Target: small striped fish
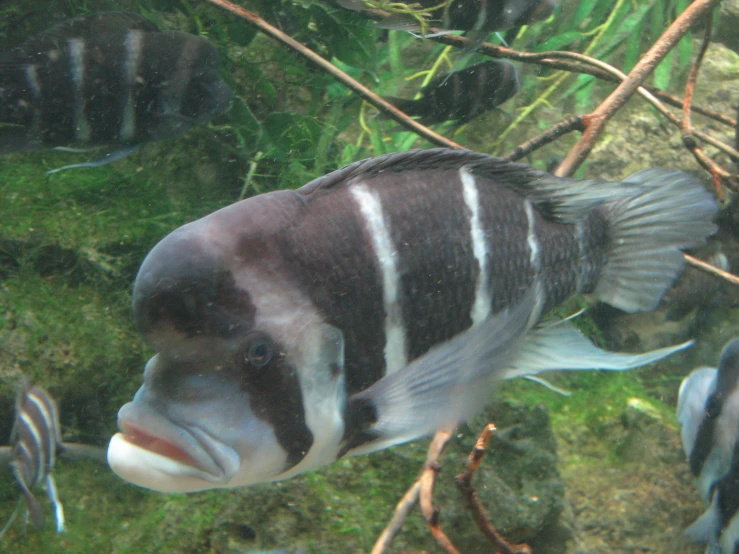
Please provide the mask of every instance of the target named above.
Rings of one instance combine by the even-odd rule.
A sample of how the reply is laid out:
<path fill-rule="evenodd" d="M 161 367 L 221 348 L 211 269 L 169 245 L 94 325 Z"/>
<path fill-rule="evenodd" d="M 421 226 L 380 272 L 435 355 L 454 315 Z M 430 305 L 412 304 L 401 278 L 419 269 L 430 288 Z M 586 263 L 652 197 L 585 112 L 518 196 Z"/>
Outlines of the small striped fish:
<path fill-rule="evenodd" d="M 707 508 L 703 515 L 687 529 L 685 534 L 697 542 L 707 543 L 706 552 L 712 554 L 734 554 L 739 548 L 739 339 L 733 339 L 723 349 L 717 369 L 705 367 L 694 370 L 681 383 L 678 401 L 677 414 L 680 425 L 683 445 L 702 500 Z"/>
<path fill-rule="evenodd" d="M 61 434 L 57 406 L 52 397 L 43 389 L 25 382 L 19 392 L 16 403 L 16 416 L 11 437 L 12 455 L 13 459 L 11 466 L 15 477 L 25 499 L 26 513 L 35 528 L 40 529 L 44 524 L 44 516 L 41 506 L 31 490 L 44 482 L 49 497 L 54 507 L 57 525 L 57 532 L 64 532 L 64 510 L 58 495 L 52 472 L 57 453 L 61 448 Z M 14 513 L 4 530 L 8 527 L 15 515 Z"/>
<path fill-rule="evenodd" d="M 101 165 L 119 158 L 148 142 L 173 137 L 224 112 L 230 106 L 231 92 L 218 75 L 218 53 L 208 40 L 179 31 L 162 31 L 142 16 L 123 13 L 96 13 L 66 21 L 30 39 L 13 50 L 0 54 L 0 154 L 54 147 L 91 147 L 108 146 L 118 150 L 96 162 L 69 167 Z"/>
<path fill-rule="evenodd" d="M 490 33 L 533 23 L 547 18 L 554 12 L 555 0 L 452 0 L 448 4 L 441 0 L 415 0 L 407 4 L 417 4 L 426 9 L 431 9 L 431 26 L 453 31 L 477 31 Z M 395 14 L 376 24 L 382 28 L 419 32 L 421 28 L 414 17 L 403 14 Z M 338 4 L 344 8 L 360 12 L 368 9 L 368 4 L 361 0 L 337 0 Z"/>
<path fill-rule="evenodd" d="M 492 60 L 473 65 L 463 69 L 435 79 L 420 91 L 422 97 L 415 99 L 387 98 L 397 107 L 411 116 L 420 116 L 419 121 L 426 125 L 447 121 L 455 121 L 465 123 L 502 104 L 518 92 L 520 84 L 515 66 L 507 61 Z"/>
<path fill-rule="evenodd" d="M 556 369 L 625 369 L 649 363 L 687 346 L 683 344 L 642 354 L 610 353 L 597 348 L 566 322 L 539 324 L 541 316 L 573 295 L 588 294 L 629 312 L 654 309 L 685 263 L 680 249 L 700 245 L 714 230 L 715 199 L 693 178 L 683 173 L 647 169 L 619 183 L 564 179 L 482 154 L 438 149 L 404 152 L 358 162 L 316 180 L 299 189 L 273 192 L 244 200 L 176 230 L 154 247 L 141 265 L 134 287 L 133 311 L 136 327 L 157 354 L 145 365 L 144 382 L 133 401 L 119 410 L 119 433 L 110 441 L 107 458 L 113 470 L 132 483 L 162 491 L 189 491 L 282 479 L 329 463 L 342 456 L 368 452 L 413 439 L 464 420 L 490 400 L 491 387 L 500 380 Z"/>

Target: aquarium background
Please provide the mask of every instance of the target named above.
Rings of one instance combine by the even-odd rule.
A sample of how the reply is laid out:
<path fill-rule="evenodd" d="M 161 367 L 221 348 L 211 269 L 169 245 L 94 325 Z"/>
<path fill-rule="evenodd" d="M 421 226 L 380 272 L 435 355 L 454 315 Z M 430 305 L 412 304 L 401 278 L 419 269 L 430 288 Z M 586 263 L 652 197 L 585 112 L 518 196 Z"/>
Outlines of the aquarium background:
<path fill-rule="evenodd" d="M 116 429 L 116 412 L 138 389 L 144 364 L 150 355 L 130 323 L 131 287 L 139 265 L 152 246 L 177 227 L 245 197 L 272 190 L 295 187 L 353 161 L 390 152 L 432 146 L 388 120 L 330 76 L 236 17 L 198 1 L 6 1 L 0 2 L 0 52 L 60 21 L 94 11 L 120 10 L 142 14 L 165 29 L 178 29 L 209 38 L 221 53 L 221 74 L 235 94 L 231 111 L 181 136 L 149 145 L 125 159 L 104 167 L 45 174 L 51 169 L 95 157 L 49 150 L 0 156 L 0 437 L 10 437 L 17 384 L 23 374 L 48 390 L 59 402 L 64 440 L 103 446 Z M 573 394 L 566 398 L 528 380 L 504 383 L 489 410 L 458 430 L 444 456 L 435 499 L 444 529 L 463 553 L 489 552 L 491 547 L 476 527 L 453 483 L 485 422 L 494 421 L 500 430 L 474 481 L 493 523 L 511 540 L 528 542 L 536 553 L 703 552 L 682 537 L 682 531 L 703 512 L 681 445 L 674 413 L 679 383 L 694 366 L 715 366 L 722 346 L 737 334 L 737 288 L 689 268 L 655 313 L 629 316 L 595 305 L 576 324 L 600 345 L 615 350 L 642 351 L 694 338 L 697 345 L 653 366 L 619 374 L 596 372 L 555 375 L 551 382 Z M 54 473 L 67 518 L 67 533 L 55 534 L 50 506 L 41 490 L 37 494 L 48 517 L 41 532 L 16 521 L 0 543 L 0 551 L 17 553 L 62 552 L 368 552 L 423 463 L 428 439 L 362 457 L 348 459 L 285 482 L 183 495 L 166 495 L 132 487 L 95 460 L 59 460 Z M 328 59 L 380 95 L 411 97 L 423 83 L 449 70 L 460 58 L 459 51 L 406 33 L 376 29 L 361 15 L 318 0 L 243 0 L 239 3 Z M 628 71 L 688 2 L 678 0 L 561 2 L 552 19 L 524 28 L 510 46 L 529 52 L 563 49 L 584 52 Z M 522 89 L 511 101 L 464 126 L 441 124 L 434 129 L 473 150 L 501 156 L 569 115 L 591 112 L 615 87 L 596 79 L 518 63 Z M 682 170 L 698 175 L 712 188 L 711 180 L 682 145 L 680 134 L 636 96 L 618 112 L 577 176 L 617 180 L 648 166 Z M 739 98 L 739 7 L 728 0 L 717 10 L 715 32 L 696 86 L 695 103 L 735 118 Z M 690 64 L 702 43 L 700 26 L 679 43 L 650 79 L 650 84 L 681 96 Z M 727 189 L 718 235 L 696 255 L 703 259 L 723 251 L 731 268 L 739 267 L 737 211 L 733 193 Z M 416 510 L 392 545 L 392 552 L 416 553 L 441 551 Z M 561 159 L 578 138 L 570 133 L 521 160 L 543 170 Z M 14 512 L 19 492 L 9 469 L 0 468 L 0 520 Z M 736 130 L 694 114 L 695 126 L 732 145 Z M 557 311 L 568 316 L 587 304 L 576 299 Z M 732 167 L 727 155 L 709 151 L 724 167 Z M 486 59 L 479 54 L 461 62 L 467 64 Z"/>

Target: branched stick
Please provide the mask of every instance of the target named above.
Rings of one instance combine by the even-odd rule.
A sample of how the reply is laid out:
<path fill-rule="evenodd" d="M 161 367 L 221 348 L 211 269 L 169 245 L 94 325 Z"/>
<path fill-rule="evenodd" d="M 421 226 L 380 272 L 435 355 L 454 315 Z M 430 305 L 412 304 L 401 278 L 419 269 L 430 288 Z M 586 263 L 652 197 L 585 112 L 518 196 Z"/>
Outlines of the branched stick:
<path fill-rule="evenodd" d="M 609 120 L 637 90 L 641 84 L 665 56 L 690 29 L 694 23 L 707 15 L 718 4 L 719 0 L 694 0 L 672 24 L 635 66 L 628 76 L 590 116 L 587 127 L 582 137 L 565 158 L 557 171 L 558 176 L 569 176 L 578 168 L 591 152 Z"/>
<path fill-rule="evenodd" d="M 587 74 L 602 80 L 619 83 L 622 79 L 592 63 L 595 59 L 585 55 L 566 51 L 549 51 L 534 53 L 522 52 L 509 48 L 485 42 L 478 46 L 476 52 L 495 58 L 508 59 L 574 73 Z M 432 28 L 427 31 L 431 36 L 425 37 L 429 40 L 457 48 L 468 50 L 475 44 L 472 39 L 459 35 L 445 34 L 435 35 L 442 32 L 437 28 Z M 736 127 L 737 121 L 725 115 L 700 106 L 693 106 L 693 111 L 722 123 L 731 127 Z M 656 97 L 673 106 L 681 108 L 684 100 L 647 84 L 642 86 Z M 368 10 L 363 12 L 375 21 L 381 21 L 391 15 L 381 10 Z M 566 60 L 571 60 L 578 63 L 572 63 Z"/>
<path fill-rule="evenodd" d="M 442 136 L 416 121 L 397 108 L 374 93 L 366 87 L 302 44 L 273 26 L 257 15 L 227 0 L 205 0 L 209 3 L 223 9 L 253 25 L 263 32 L 294 50 L 314 64 L 321 68 L 375 107 L 408 129 L 436 145 L 456 149 L 465 149 L 461 145 Z"/>
<path fill-rule="evenodd" d="M 408 515 L 418 500 L 420 488 L 420 479 L 417 479 L 405 494 L 396 507 L 392 518 L 374 544 L 371 554 L 384 554 L 389 547 L 391 542 L 403 526 Z"/>
<path fill-rule="evenodd" d="M 710 173 L 713 180 L 716 193 L 719 199 L 724 200 L 723 185 L 725 183 L 735 190 L 739 190 L 739 184 L 733 176 L 705 154 L 695 141 L 695 132 L 691 120 L 691 110 L 693 95 L 698 73 L 703 59 L 710 43 L 713 26 L 712 18 L 708 16 L 704 36 L 700 50 L 691 68 L 688 80 L 686 85 L 681 126 L 682 134 L 682 141 L 685 146 L 694 156 L 700 165 Z M 731 158 L 737 159 L 736 155 Z"/>
<path fill-rule="evenodd" d="M 397 505 L 393 516 L 374 545 L 371 554 L 384 554 L 389 547 L 391 542 L 400 530 L 412 508 L 421 496 L 421 508 L 437 541 L 446 539 L 446 546 L 450 546 L 451 550 L 445 548 L 447 552 L 459 554 L 437 525 L 436 529 L 441 533 L 437 536 L 430 520 L 438 517 L 438 511 L 432 506 L 430 494 L 432 493 L 435 476 L 439 469 L 439 459 L 454 430 L 450 428 L 437 431 L 429 446 L 427 457 L 420 475 L 411 486 Z M 444 548 L 445 543 L 440 542 Z"/>
<path fill-rule="evenodd" d="M 469 456 L 467 470 L 456 476 L 455 481 L 462 493 L 469 507 L 478 526 L 485 535 L 493 544 L 496 551 L 502 554 L 531 554 L 531 548 L 525 544 L 511 545 L 493 527 L 487 515 L 471 482 L 474 475 L 480 465 L 489 442 L 496 429 L 494 424 L 488 423 L 479 436 L 473 449 Z"/>
<path fill-rule="evenodd" d="M 521 144 L 503 158 L 511 161 L 516 161 L 524 157 L 530 153 L 566 134 L 573 131 L 578 131 L 583 132 L 587 126 L 582 116 L 572 116 L 560 122 L 545 132 Z"/>
<path fill-rule="evenodd" d="M 721 278 L 735 285 L 739 285 L 739 277 L 714 266 L 687 254 L 683 255 L 688 264 L 692 265 L 692 266 Z"/>
<path fill-rule="evenodd" d="M 433 489 L 437 475 L 440 469 L 438 460 L 443 450 L 451 437 L 452 429 L 438 430 L 432 441 L 424 468 L 419 478 L 420 488 L 419 501 L 422 513 L 428 524 L 431 532 L 439 545 L 449 554 L 460 554 L 439 525 L 439 509 L 432 504 Z"/>

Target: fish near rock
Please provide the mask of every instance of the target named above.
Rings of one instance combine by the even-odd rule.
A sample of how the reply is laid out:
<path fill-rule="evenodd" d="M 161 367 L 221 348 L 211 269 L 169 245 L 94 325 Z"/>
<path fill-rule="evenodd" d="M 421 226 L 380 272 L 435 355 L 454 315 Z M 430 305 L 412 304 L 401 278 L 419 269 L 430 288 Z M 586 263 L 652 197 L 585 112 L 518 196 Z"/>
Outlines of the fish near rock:
<path fill-rule="evenodd" d="M 697 542 L 707 543 L 707 554 L 733 554 L 739 546 L 739 343 L 739 342 L 735 338 L 723 348 L 717 369 L 705 367 L 693 370 L 680 385 L 677 414 L 681 429 L 682 442 L 702 500 L 708 509 L 686 531 L 686 535 Z"/>
<path fill-rule="evenodd" d="M 490 33 L 529 24 L 546 19 L 553 13 L 556 3 L 552 0 L 452 0 L 447 3 L 437 0 L 416 0 L 407 4 L 418 4 L 423 10 L 431 10 L 429 25 L 449 31 L 470 31 Z M 407 14 L 393 14 L 385 19 L 375 23 L 381 28 L 419 32 L 421 29 L 417 19 Z M 370 9 L 371 2 L 360 0 L 336 0 L 341 7 L 360 12 Z"/>
<path fill-rule="evenodd" d="M 144 17 L 134 14 L 111 12 L 90 14 L 64 22 L 31 38 L 17 47 L 0 55 L 0 154 L 58 147 L 92 148 L 106 147 L 115 151 L 97 162 L 77 166 L 101 165 L 119 158 L 145 143 L 177 136 L 229 109 L 232 93 L 218 74 L 218 52 L 208 40 L 180 31 L 163 31 Z"/>
<path fill-rule="evenodd" d="M 436 78 L 420 91 L 421 97 L 417 99 L 388 98 L 388 100 L 410 116 L 420 116 L 419 120 L 424 126 L 450 120 L 465 123 L 502 104 L 514 96 L 520 90 L 520 83 L 515 66 L 507 61 L 492 60 L 473 65 L 447 75 Z"/>
<path fill-rule="evenodd" d="M 25 381 L 17 396 L 15 413 L 16 417 L 11 436 L 12 459 L 11 464 L 13 473 L 25 500 L 26 513 L 36 529 L 43 527 L 45 518 L 40 504 L 33 494 L 33 489 L 43 482 L 47 489 L 48 496 L 54 507 L 57 526 L 57 532 L 64 532 L 65 524 L 63 507 L 57 493 L 56 485 L 52 473 L 57 454 L 62 448 L 62 442 L 58 411 L 55 401 L 44 389 Z M 0 538 L 15 517 L 17 509 L 0 534 Z"/>
<path fill-rule="evenodd" d="M 325 465 L 345 455 L 362 454 L 420 437 L 468 418 L 490 400 L 491 387 L 499 380 L 555 369 L 624 369 L 650 363 L 688 345 L 680 345 L 642 354 L 610 353 L 597 348 L 566 322 L 540 322 L 542 315 L 573 295 L 588 294 L 627 311 L 653 310 L 684 264 L 681 248 L 699 245 L 714 231 L 715 199 L 690 175 L 647 169 L 619 183 L 561 179 L 523 165 L 472 152 L 438 149 L 403 152 L 357 162 L 297 189 L 271 192 L 236 203 L 174 231 L 154 247 L 142 264 L 134 285 L 133 310 L 136 328 L 156 354 L 146 363 L 143 386 L 118 413 L 119 429 L 107 448 L 109 465 L 119 476 L 141 486 L 168 492 L 183 492 L 283 479 Z"/>

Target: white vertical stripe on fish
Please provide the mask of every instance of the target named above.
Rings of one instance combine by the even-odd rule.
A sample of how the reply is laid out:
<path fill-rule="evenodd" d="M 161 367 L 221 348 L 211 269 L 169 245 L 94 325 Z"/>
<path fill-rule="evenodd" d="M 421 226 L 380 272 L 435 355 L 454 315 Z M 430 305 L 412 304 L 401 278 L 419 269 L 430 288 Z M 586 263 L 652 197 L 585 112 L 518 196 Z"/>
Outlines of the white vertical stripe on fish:
<path fill-rule="evenodd" d="M 578 262 L 579 266 L 576 272 L 576 294 L 580 294 L 582 292 L 584 285 L 585 272 L 587 271 L 585 247 L 584 242 L 584 221 L 578 220 L 575 226 L 575 237 L 578 247 Z"/>
<path fill-rule="evenodd" d="M 530 200 L 524 200 L 524 208 L 527 219 L 527 241 L 530 251 L 530 262 L 533 274 L 533 285 L 535 289 L 535 305 L 531 315 L 529 323 L 532 324 L 537 320 L 544 305 L 544 291 L 540 277 L 541 259 L 540 245 L 536 233 L 535 216 L 532 204 Z"/>
<path fill-rule="evenodd" d="M 387 374 L 391 373 L 407 366 L 406 332 L 404 324 L 400 302 L 400 276 L 397 268 L 398 254 L 392 240 L 379 197 L 364 184 L 357 184 L 350 189 L 367 224 L 377 260 L 382 276 L 384 309 L 386 314 L 385 325 L 385 340 L 384 355 Z"/>
<path fill-rule="evenodd" d="M 135 134 L 136 129 L 135 127 L 136 123 L 134 104 L 134 88 L 143 50 L 144 33 L 139 30 L 133 30 L 126 33 L 125 46 L 124 79 L 123 86 L 126 96 L 122 114 L 121 128 L 119 134 L 120 140 L 125 142 L 131 140 Z"/>
<path fill-rule="evenodd" d="M 34 423 L 27 413 L 23 410 L 21 410 L 20 417 L 21 421 L 25 424 L 32 436 L 37 446 L 39 454 L 39 461 L 36 478 L 33 483 L 27 483 L 30 489 L 42 480 L 45 474 L 46 462 L 46 454 L 45 454 L 40 434 Z"/>
<path fill-rule="evenodd" d="M 161 109 L 167 114 L 180 114 L 181 109 L 186 87 L 193 74 L 193 69 L 195 60 L 200 44 L 195 41 L 189 40 L 184 42 L 175 70 L 168 81 L 167 94 L 160 94 L 160 100 L 162 103 Z"/>
<path fill-rule="evenodd" d="M 78 141 L 84 142 L 89 141 L 91 134 L 91 130 L 85 116 L 85 96 L 84 92 L 85 86 L 85 40 L 76 38 L 68 40 L 72 78 L 74 85 L 75 136 Z"/>
<path fill-rule="evenodd" d="M 59 498 L 57 489 L 53 475 L 49 473 L 46 477 L 46 485 L 49 497 L 54 508 L 57 527 L 57 533 L 65 532 L 65 519 L 63 506 Z"/>
<path fill-rule="evenodd" d="M 47 446 L 49 453 L 49 458 L 47 462 L 47 467 L 44 468 L 44 471 L 50 471 L 53 466 L 55 459 L 56 442 L 57 438 L 54 434 L 55 428 L 55 413 L 50 413 L 44 400 L 32 391 L 28 393 L 27 398 L 36 405 L 42 417 L 45 426 L 47 430 Z"/>
<path fill-rule="evenodd" d="M 28 65 L 25 70 L 26 80 L 33 94 L 36 99 L 40 98 L 41 92 L 41 87 L 38 78 L 37 70 L 35 64 L 31 65 Z"/>
<path fill-rule="evenodd" d="M 487 237 L 482 228 L 479 213 L 479 195 L 474 177 L 466 167 L 461 167 L 459 173 L 463 188 L 463 199 L 470 212 L 470 231 L 473 254 L 478 264 L 479 269 L 475 291 L 475 297 L 470 316 L 474 326 L 486 319 L 491 311 L 492 301 L 491 292 L 488 287 L 489 273 L 487 260 L 488 254 Z"/>

